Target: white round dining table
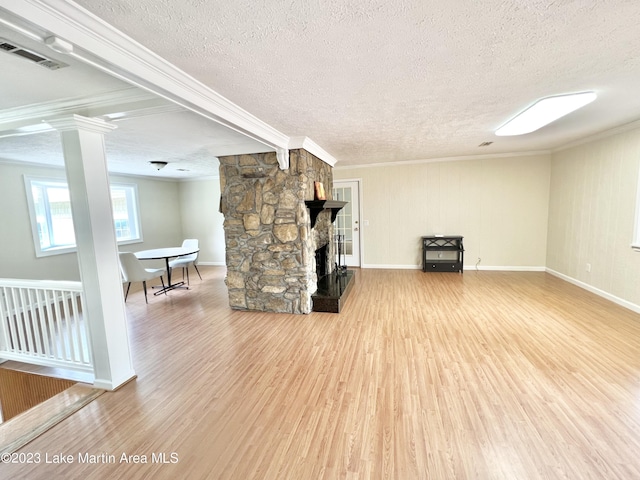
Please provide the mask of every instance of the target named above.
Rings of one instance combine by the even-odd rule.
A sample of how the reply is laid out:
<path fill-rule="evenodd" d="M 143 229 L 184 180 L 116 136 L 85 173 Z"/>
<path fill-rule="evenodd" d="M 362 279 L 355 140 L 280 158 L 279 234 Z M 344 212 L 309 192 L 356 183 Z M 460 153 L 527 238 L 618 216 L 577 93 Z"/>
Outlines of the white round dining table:
<path fill-rule="evenodd" d="M 198 252 L 200 248 L 170 247 L 150 249 L 133 253 L 140 260 L 156 260 L 163 259 L 165 260 L 167 275 L 167 285 L 153 295 L 156 295 L 177 288 L 184 288 L 188 289 L 188 286 L 185 286 L 183 280 L 182 282 L 172 283 L 171 276 L 171 271 L 169 264 L 170 259 L 192 254 Z"/>

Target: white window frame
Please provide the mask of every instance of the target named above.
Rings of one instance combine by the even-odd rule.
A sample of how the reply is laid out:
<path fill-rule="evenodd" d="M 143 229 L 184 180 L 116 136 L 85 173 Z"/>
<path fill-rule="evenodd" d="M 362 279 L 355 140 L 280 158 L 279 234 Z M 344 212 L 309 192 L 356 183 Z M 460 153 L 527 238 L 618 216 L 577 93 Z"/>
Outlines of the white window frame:
<path fill-rule="evenodd" d="M 68 189 L 68 184 L 65 178 L 45 177 L 37 177 L 24 175 L 25 189 L 36 257 L 42 257 L 77 252 L 76 245 L 70 246 L 62 246 L 43 249 L 40 242 L 36 212 L 32 189 L 32 183 L 65 185 Z M 137 230 L 137 235 L 126 240 L 117 241 L 118 245 L 141 243 L 143 240 L 141 218 L 139 208 L 139 198 L 137 184 L 133 183 L 110 183 L 110 187 L 119 188 L 125 188 L 131 194 L 127 194 L 127 211 L 134 217 Z M 114 233 L 115 231 L 115 218 L 114 220 Z"/>
<path fill-rule="evenodd" d="M 139 200 L 137 184 L 119 183 L 110 183 L 110 187 L 117 188 L 123 188 L 132 193 L 127 193 L 127 209 L 129 216 L 133 217 L 136 231 L 134 236 L 125 240 L 117 240 L 118 245 L 124 245 L 128 244 L 139 243 L 143 241 L 142 232 L 141 219 L 139 209 Z M 114 216 L 114 230 L 116 220 Z"/>

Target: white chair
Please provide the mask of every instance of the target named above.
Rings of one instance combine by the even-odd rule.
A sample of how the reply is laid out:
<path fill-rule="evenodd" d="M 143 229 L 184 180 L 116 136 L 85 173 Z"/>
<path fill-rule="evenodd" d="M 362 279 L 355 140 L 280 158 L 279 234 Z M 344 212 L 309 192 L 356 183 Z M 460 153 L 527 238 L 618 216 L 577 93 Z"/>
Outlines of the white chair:
<path fill-rule="evenodd" d="M 182 256 L 175 259 L 169 262 L 170 269 L 179 268 L 183 268 L 183 280 L 184 278 L 184 274 L 186 269 L 187 284 L 189 285 L 189 274 L 188 269 L 189 265 L 193 265 L 196 270 L 200 279 L 202 280 L 202 278 L 197 267 L 198 252 L 191 254 Z M 199 245 L 199 241 L 196 239 L 185 239 L 182 244 L 182 248 L 191 248 L 196 249 Z"/>
<path fill-rule="evenodd" d="M 125 295 L 125 303 L 127 298 L 129 291 L 132 282 L 142 282 L 145 296 L 145 302 L 148 303 L 147 294 L 146 281 L 159 277 L 162 283 L 163 289 L 165 288 L 164 282 L 162 276 L 167 270 L 163 268 L 144 268 L 142 264 L 135 255 L 134 253 L 128 252 L 119 252 L 120 265 L 123 278 L 128 284 Z M 165 296 L 166 294 L 166 290 L 164 290 Z"/>

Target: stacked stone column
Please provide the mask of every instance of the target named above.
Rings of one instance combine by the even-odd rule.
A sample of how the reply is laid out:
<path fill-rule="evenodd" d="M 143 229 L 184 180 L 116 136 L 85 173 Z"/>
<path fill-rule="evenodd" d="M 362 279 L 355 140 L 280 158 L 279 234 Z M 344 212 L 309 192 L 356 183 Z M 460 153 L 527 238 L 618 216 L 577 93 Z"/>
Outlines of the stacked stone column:
<path fill-rule="evenodd" d="M 275 153 L 269 153 L 220 157 L 221 211 L 224 215 L 227 273 L 226 280 L 231 308 L 237 309 L 293 313 L 310 313 L 312 308 L 311 295 L 316 291 L 315 249 L 328 242 L 333 254 L 332 229 L 329 212 L 322 212 L 319 216 L 315 228 L 311 229 L 309 214 L 304 201 L 314 199 L 313 181 L 322 181 L 329 196 L 332 189 L 332 172 L 330 166 L 303 149 L 290 151 L 290 166 L 288 170 L 280 170 Z"/>

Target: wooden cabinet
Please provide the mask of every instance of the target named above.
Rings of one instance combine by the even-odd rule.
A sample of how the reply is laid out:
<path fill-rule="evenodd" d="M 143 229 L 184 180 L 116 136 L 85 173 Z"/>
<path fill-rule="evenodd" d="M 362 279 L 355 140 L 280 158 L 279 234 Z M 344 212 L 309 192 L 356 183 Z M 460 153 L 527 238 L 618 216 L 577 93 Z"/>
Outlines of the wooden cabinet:
<path fill-rule="evenodd" d="M 423 259 L 423 271 L 450 272 L 463 272 L 464 250 L 462 236 L 426 236 L 422 237 Z"/>

